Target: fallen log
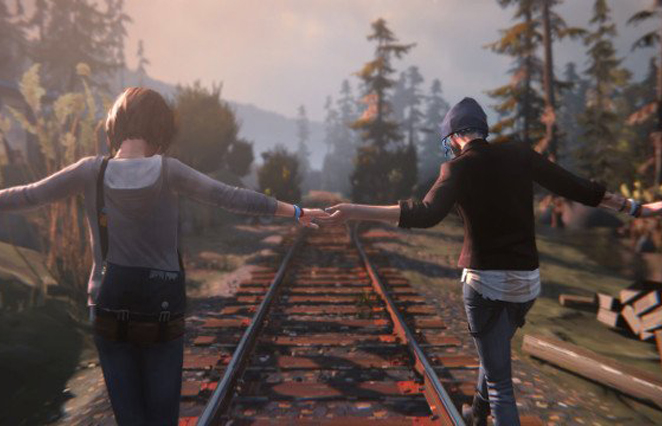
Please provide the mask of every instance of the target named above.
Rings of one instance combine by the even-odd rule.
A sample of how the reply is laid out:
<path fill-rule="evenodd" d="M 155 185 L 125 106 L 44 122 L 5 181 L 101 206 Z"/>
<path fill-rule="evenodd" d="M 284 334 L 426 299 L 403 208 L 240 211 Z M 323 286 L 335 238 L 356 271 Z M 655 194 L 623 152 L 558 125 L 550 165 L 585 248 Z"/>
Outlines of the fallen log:
<path fill-rule="evenodd" d="M 559 302 L 562 306 L 570 308 L 583 309 L 595 311 L 596 305 L 596 296 L 585 296 L 566 294 L 559 294 Z"/>
<path fill-rule="evenodd" d="M 662 380 L 650 373 L 633 367 L 622 364 L 614 360 L 578 346 L 552 338 L 538 336 L 524 335 L 522 350 L 528 354 L 599 383 L 610 387 L 623 393 L 651 403 L 662 408 Z"/>

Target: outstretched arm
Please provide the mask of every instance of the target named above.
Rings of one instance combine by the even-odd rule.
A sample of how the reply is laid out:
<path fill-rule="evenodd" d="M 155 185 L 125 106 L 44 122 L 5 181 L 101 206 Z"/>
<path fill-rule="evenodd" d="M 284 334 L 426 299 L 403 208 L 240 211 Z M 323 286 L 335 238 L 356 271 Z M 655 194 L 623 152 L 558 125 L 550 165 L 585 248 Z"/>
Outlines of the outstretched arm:
<path fill-rule="evenodd" d="M 17 186 L 0 190 L 0 211 L 12 211 L 32 209 L 83 192 L 88 169 L 94 163 L 95 157 L 86 157 L 71 165 L 37 182 L 25 185 Z"/>
<path fill-rule="evenodd" d="M 440 176 L 426 195 L 423 201 L 405 200 L 400 201 L 398 205 L 382 206 L 373 206 L 342 203 L 325 210 L 332 214 L 330 219 L 322 219 L 319 223 L 332 225 L 345 222 L 347 220 L 383 221 L 389 222 L 405 228 L 417 227 L 424 228 L 433 226 L 440 222 L 449 212 L 454 205 L 457 198 L 457 192 L 459 176 L 458 170 L 450 163 L 444 163 L 441 167 Z"/>
<path fill-rule="evenodd" d="M 167 158 L 168 164 L 168 180 L 176 192 L 201 202 L 218 206 L 232 212 L 245 214 L 260 215 L 271 215 L 295 218 L 295 207 L 291 204 L 278 201 L 274 198 L 248 189 L 235 187 L 219 182 L 173 158 Z M 316 227 L 313 220 L 319 217 L 329 217 L 326 213 L 318 209 L 303 209 L 299 222 L 305 226 Z"/>
<path fill-rule="evenodd" d="M 531 149 L 532 159 L 533 177 L 535 181 L 551 191 L 566 198 L 591 206 L 607 209 L 626 214 L 633 212 L 639 217 L 648 217 L 662 214 L 662 202 L 651 203 L 642 205 L 639 212 L 633 205 L 633 199 L 628 199 L 619 194 L 608 192 L 604 186 L 596 182 L 582 178 L 571 173 L 557 164 L 550 161 L 535 151 Z"/>

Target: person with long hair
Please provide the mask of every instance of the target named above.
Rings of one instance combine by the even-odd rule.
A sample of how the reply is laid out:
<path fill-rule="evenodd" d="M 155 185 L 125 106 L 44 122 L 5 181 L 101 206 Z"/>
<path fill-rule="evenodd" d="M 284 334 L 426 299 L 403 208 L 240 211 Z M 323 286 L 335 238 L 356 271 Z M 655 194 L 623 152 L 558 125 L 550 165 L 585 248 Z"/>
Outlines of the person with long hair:
<path fill-rule="evenodd" d="M 175 135 L 174 113 L 158 92 L 134 86 L 125 90 L 115 101 L 107 116 L 105 128 L 112 156 L 89 156 L 38 182 L 0 190 L 0 212 L 30 209 L 83 193 L 93 252 L 93 264 L 88 283 L 88 293 L 94 327 L 94 338 L 114 414 L 119 425 L 176 425 L 178 421 L 183 359 L 184 314 L 186 303 L 185 274 L 178 248 L 178 199 L 180 195 L 237 213 L 289 217 L 306 227 L 317 227 L 314 219 L 329 216 L 319 209 L 303 209 L 251 190 L 228 186 L 195 170 L 176 159 L 165 155 Z"/>
<path fill-rule="evenodd" d="M 464 242 L 458 264 L 462 269 L 463 296 L 469 331 L 473 337 L 480 360 L 477 387 L 472 406 L 465 414 L 468 425 L 486 426 L 489 413 L 493 413 L 495 426 L 515 426 L 520 424 L 512 383 L 510 342 L 517 329 L 523 325 L 527 313 L 540 293 L 539 261 L 535 237 L 533 181 L 563 197 L 591 206 L 629 213 L 632 217 L 647 217 L 662 214 L 662 202 L 646 204 L 607 191 L 604 185 L 574 175 L 527 146 L 515 140 L 493 143 L 487 142 L 488 130 L 487 117 L 481 106 L 473 98 L 465 98 L 449 111 L 441 124 L 442 146 L 455 157 L 442 164 L 439 177 L 422 201 L 402 200 L 396 205 L 382 206 L 339 204 L 327 209 L 333 215 L 328 219 L 320 219 L 320 224 L 333 225 L 349 220 L 386 221 L 407 228 L 427 228 L 439 224 L 454 207 L 464 224 Z"/>

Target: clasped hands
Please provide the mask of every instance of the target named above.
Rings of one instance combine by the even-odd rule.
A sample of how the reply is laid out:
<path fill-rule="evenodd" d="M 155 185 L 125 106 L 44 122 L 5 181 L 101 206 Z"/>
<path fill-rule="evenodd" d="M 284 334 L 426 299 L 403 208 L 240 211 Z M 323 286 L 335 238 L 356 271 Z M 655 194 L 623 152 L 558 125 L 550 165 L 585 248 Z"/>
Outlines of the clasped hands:
<path fill-rule="evenodd" d="M 328 226 L 340 225 L 344 224 L 347 220 L 356 219 L 352 214 L 352 210 L 353 205 L 348 203 L 341 203 L 325 209 L 314 209 L 304 208 L 304 215 L 299 220 L 299 222 L 302 226 L 317 229 L 319 225 Z"/>

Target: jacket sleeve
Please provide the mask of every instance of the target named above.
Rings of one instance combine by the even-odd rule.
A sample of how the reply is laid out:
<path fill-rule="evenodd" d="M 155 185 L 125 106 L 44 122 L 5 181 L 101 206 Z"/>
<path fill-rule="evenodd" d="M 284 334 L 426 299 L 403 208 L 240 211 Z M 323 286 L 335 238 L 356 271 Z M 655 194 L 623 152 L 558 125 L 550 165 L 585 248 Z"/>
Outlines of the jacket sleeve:
<path fill-rule="evenodd" d="M 447 162 L 441 165 L 440 174 L 437 180 L 426 195 L 423 201 L 405 200 L 400 201 L 401 214 L 398 226 L 404 228 L 426 228 L 434 226 L 443 220 L 455 204 L 458 194 L 459 183 L 460 175 L 458 165 L 452 162 Z"/>
<path fill-rule="evenodd" d="M 167 158 L 168 176 L 168 182 L 175 192 L 200 202 L 215 205 L 235 213 L 259 215 L 273 215 L 277 207 L 277 200 L 258 192 L 247 189 L 232 186 L 219 182 L 173 158 Z"/>
<path fill-rule="evenodd" d="M 571 200 L 576 201 L 589 206 L 596 207 L 602 200 L 606 191 L 606 187 L 600 183 L 577 176 L 566 170 L 557 164 L 549 160 L 533 149 L 529 149 L 531 156 L 532 176 L 533 180 L 552 192 Z"/>
<path fill-rule="evenodd" d="M 90 167 L 94 164 L 95 157 L 86 157 L 71 165 L 37 182 L 33 183 L 0 190 L 0 211 L 8 211 L 27 210 L 39 207 L 83 192 Z"/>

